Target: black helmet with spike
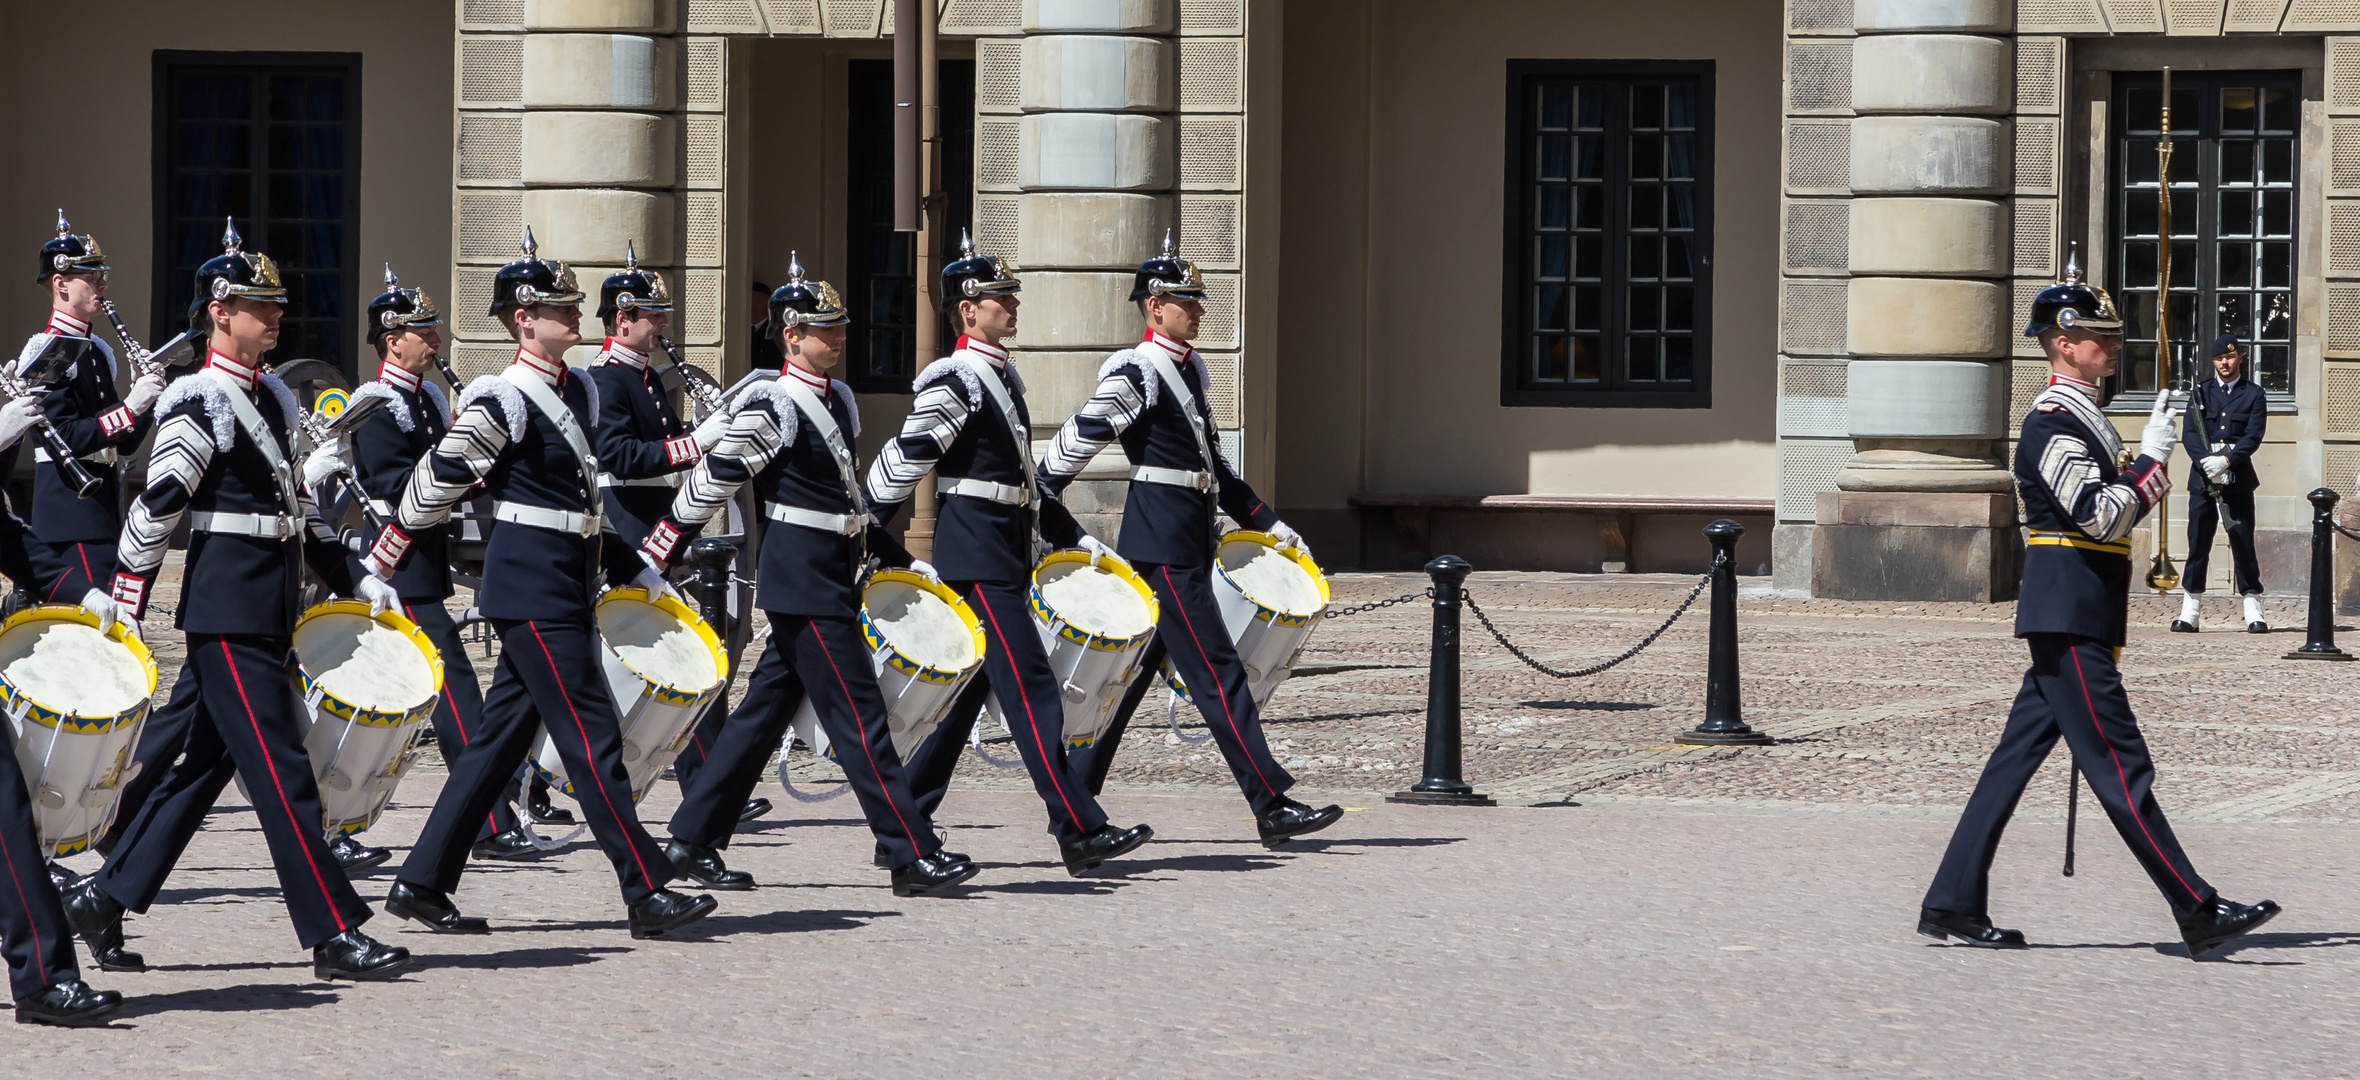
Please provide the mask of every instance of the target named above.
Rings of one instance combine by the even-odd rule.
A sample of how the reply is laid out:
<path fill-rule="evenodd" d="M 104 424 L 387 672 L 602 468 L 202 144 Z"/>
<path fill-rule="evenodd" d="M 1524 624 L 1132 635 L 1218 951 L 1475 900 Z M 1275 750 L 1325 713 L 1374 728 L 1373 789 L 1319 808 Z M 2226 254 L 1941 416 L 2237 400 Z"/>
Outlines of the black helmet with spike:
<path fill-rule="evenodd" d="M 1130 299 L 1135 302 L 1154 296 L 1179 296 L 1202 300 L 1206 294 L 1203 279 L 1193 263 L 1177 255 L 1172 234 L 1168 229 L 1160 253 L 1139 265 Z"/>
<path fill-rule="evenodd" d="M 639 268 L 634 243 L 627 244 L 626 262 L 623 269 L 606 277 L 602 283 L 601 298 L 596 314 L 602 322 L 611 322 L 618 311 L 668 312 L 672 310 L 672 299 L 659 272 Z"/>
<path fill-rule="evenodd" d="M 797 253 L 791 251 L 788 281 L 771 294 L 769 305 L 770 325 L 774 333 L 798 327 L 823 327 L 849 324 L 850 317 L 835 288 L 825 281 L 807 280 Z"/>
<path fill-rule="evenodd" d="M 559 260 L 537 258 L 537 243 L 528 224 L 520 245 L 522 257 L 500 267 L 495 276 L 492 301 L 487 314 L 496 317 L 511 309 L 543 305 L 571 306 L 579 304 L 584 298 L 572 269 Z"/>
<path fill-rule="evenodd" d="M 971 237 L 966 230 L 962 229 L 959 258 L 947 264 L 942 271 L 939 301 L 945 310 L 953 309 L 960 300 L 975 300 L 987 295 L 1021 292 L 1021 283 L 997 256 L 976 255 Z"/>
<path fill-rule="evenodd" d="M 45 282 L 56 273 L 91 272 L 103 273 L 110 268 L 93 236 L 74 234 L 61 208 L 57 213 L 55 237 L 44 244 L 41 250 L 37 282 Z"/>
<path fill-rule="evenodd" d="M 209 301 L 242 298 L 287 304 L 287 293 L 275 262 L 264 253 L 244 251 L 242 239 L 229 218 L 222 239 L 223 253 L 202 264 L 197 271 L 190 315 L 196 319 Z"/>
<path fill-rule="evenodd" d="M 385 291 L 370 302 L 367 313 L 368 323 L 368 341 L 374 345 L 387 335 L 406 329 L 423 329 L 440 325 L 444 321 L 438 308 L 422 289 L 402 287 L 388 262 L 384 272 Z"/>
<path fill-rule="evenodd" d="M 2024 336 L 2035 337 L 2050 329 L 2070 330 L 2079 329 L 2102 335 L 2121 335 L 2124 329 L 2123 320 L 2105 289 L 2081 281 L 2077 244 L 2070 247 L 2063 274 L 2059 281 L 2039 291 L 2032 302 Z"/>

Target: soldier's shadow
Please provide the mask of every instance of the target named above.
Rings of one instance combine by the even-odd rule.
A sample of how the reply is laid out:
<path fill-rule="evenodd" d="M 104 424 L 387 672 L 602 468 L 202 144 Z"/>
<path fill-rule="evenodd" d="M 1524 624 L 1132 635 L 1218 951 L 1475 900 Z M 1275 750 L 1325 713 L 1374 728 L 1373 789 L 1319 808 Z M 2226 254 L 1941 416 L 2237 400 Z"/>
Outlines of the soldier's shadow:
<path fill-rule="evenodd" d="M 2203 957 L 2200 962 L 2229 962 L 2263 966 L 2298 966 L 2301 960 L 2232 959 L 2236 954 L 2251 950 L 2295 950 L 2360 946 L 2360 932 L 2261 932 L 2235 939 Z M 2030 950 L 2147 950 L 2163 956 L 2186 958 L 2189 951 L 2184 943 L 2175 941 L 2142 942 L 2031 943 Z M 1963 945 L 1935 947 L 1971 948 Z"/>
<path fill-rule="evenodd" d="M 255 983 L 232 987 L 200 988 L 160 994 L 139 994 L 127 996 L 123 1008 L 112 1020 L 119 1022 L 145 1016 L 176 1012 L 219 1012 L 242 1013 L 304 1009 L 335 1004 L 341 999 L 335 989 L 319 984 Z"/>
<path fill-rule="evenodd" d="M 629 953 L 630 949 L 618 946 L 592 947 L 556 946 L 474 954 L 458 954 L 442 953 L 416 956 L 410 973 L 436 969 L 504 970 L 572 967 L 599 961 L 607 955 Z"/>

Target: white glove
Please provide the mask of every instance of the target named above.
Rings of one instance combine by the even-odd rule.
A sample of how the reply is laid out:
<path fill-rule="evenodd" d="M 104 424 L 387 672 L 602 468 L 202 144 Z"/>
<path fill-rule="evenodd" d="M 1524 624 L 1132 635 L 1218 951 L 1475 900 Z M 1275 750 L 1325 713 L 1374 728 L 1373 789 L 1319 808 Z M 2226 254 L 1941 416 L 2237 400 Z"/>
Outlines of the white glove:
<path fill-rule="evenodd" d="M 1110 561 L 1126 569 L 1131 569 L 1130 564 L 1120 556 L 1108 545 L 1094 536 L 1085 534 L 1080 541 L 1080 548 L 1090 553 L 1093 567 L 1104 561 Z"/>
<path fill-rule="evenodd" d="M 125 619 L 121 608 L 105 590 L 93 588 L 86 592 L 80 603 L 82 609 L 98 618 L 102 634 L 119 622 L 123 623 L 128 634 L 137 637 L 138 625 L 136 621 Z"/>
<path fill-rule="evenodd" d="M 2232 469 L 2228 459 L 2224 455 L 2214 454 L 2201 459 L 2199 464 L 2206 476 L 2216 485 L 2229 483 L 2232 477 Z"/>
<path fill-rule="evenodd" d="M 41 412 L 39 400 L 29 395 L 14 399 L 0 406 L 0 447 L 11 446 L 38 422 Z"/>
<path fill-rule="evenodd" d="M 632 584 L 646 591 L 652 599 L 668 596 L 676 600 L 682 600 L 681 596 L 668 580 L 662 567 L 643 552 L 641 557 L 645 565 Z"/>
<path fill-rule="evenodd" d="M 716 445 L 726 432 L 731 422 L 730 414 L 722 410 L 716 410 L 694 429 L 692 435 L 701 453 L 708 452 Z"/>
<path fill-rule="evenodd" d="M 317 448 L 305 457 L 302 468 L 302 482 L 305 489 L 315 491 L 330 477 L 339 472 L 351 471 L 349 465 L 343 458 L 342 447 L 338 442 Z"/>
<path fill-rule="evenodd" d="M 1281 548 L 1295 548 L 1308 555 L 1309 549 L 1302 536 L 1282 521 L 1273 523 L 1268 532 L 1278 543 Z"/>
<path fill-rule="evenodd" d="M 2168 463 L 2172 448 L 2177 440 L 2176 410 L 2172 407 L 2172 392 L 2158 392 L 2156 402 L 2141 435 L 2141 454 L 2156 461 Z"/>
<path fill-rule="evenodd" d="M 157 374 L 148 374 L 136 379 L 124 399 L 124 403 L 135 414 L 147 414 L 166 388 L 163 377 Z"/>
<path fill-rule="evenodd" d="M 920 575 L 929 581 L 940 585 L 942 580 L 933 566 L 927 561 L 914 559 L 907 569 Z"/>
<path fill-rule="evenodd" d="M 367 601 L 370 605 L 372 616 L 400 607 L 400 599 L 397 591 L 388 581 L 373 574 L 362 575 L 356 584 L 354 592 L 355 598 Z"/>

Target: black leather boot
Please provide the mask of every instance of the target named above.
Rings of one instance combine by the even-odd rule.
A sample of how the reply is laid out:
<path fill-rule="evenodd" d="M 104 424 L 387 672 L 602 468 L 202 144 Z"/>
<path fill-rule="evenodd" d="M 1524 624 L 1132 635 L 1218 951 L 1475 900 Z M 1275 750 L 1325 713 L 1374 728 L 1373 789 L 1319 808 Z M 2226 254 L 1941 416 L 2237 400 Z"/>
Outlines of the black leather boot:
<path fill-rule="evenodd" d="M 2280 906 L 2269 899 L 2253 905 L 2239 904 L 2217 896 L 2195 915 L 2180 922 L 2180 928 L 2192 959 L 2200 958 L 2229 941 L 2259 928 L 2281 912 Z"/>
<path fill-rule="evenodd" d="M 1954 938 L 1967 945 L 1986 948 L 2019 949 L 2028 947 L 2024 935 L 2018 930 L 1994 928 L 1988 918 L 1923 908 L 1917 930 L 1922 935 L 1938 940 Z"/>
<path fill-rule="evenodd" d="M 749 799 L 741 811 L 739 819 L 741 823 L 757 819 L 771 812 L 774 805 L 770 799 L 757 797 Z"/>
<path fill-rule="evenodd" d="M 487 919 L 463 916 L 445 893 L 433 889 L 397 881 L 391 888 L 383 905 L 386 912 L 401 918 L 420 923 L 437 932 L 460 934 L 488 934 L 490 930 Z"/>
<path fill-rule="evenodd" d="M 349 874 L 381 865 L 390 859 L 392 853 L 389 848 L 373 847 L 362 844 L 349 835 L 339 835 L 329 844 L 331 852 L 341 867 Z"/>
<path fill-rule="evenodd" d="M 1257 825 L 1261 840 L 1266 848 L 1275 848 L 1296 837 L 1319 831 L 1331 825 L 1340 818 L 1343 811 L 1340 806 L 1332 805 L 1316 809 L 1294 800 L 1281 797 L 1266 811 L 1257 816 Z"/>
<path fill-rule="evenodd" d="M 980 868 L 962 856 L 940 851 L 933 855 L 921 858 L 893 871 L 893 893 L 900 897 L 914 897 L 938 894 L 975 876 Z"/>
<path fill-rule="evenodd" d="M 1072 843 L 1061 845 L 1063 860 L 1070 875 L 1078 877 L 1109 860 L 1131 852 L 1153 836 L 1153 829 L 1144 823 L 1125 830 L 1110 823 Z"/>
<path fill-rule="evenodd" d="M 120 992 L 95 990 L 79 980 L 69 980 L 54 984 L 36 993 L 16 1000 L 16 1021 L 21 1024 L 40 1024 L 64 1027 L 96 1026 L 122 1007 Z"/>
<path fill-rule="evenodd" d="M 470 851 L 475 858 L 502 860 L 528 860 L 538 858 L 545 853 L 534 844 L 523 828 L 519 826 L 475 843 Z"/>
<path fill-rule="evenodd" d="M 873 862 L 876 867 L 890 870 L 892 866 L 889 850 L 883 842 L 879 840 L 874 849 Z M 951 852 L 945 849 L 937 851 L 939 856 L 955 861 L 969 861 L 969 856 L 964 853 Z M 938 844 L 948 841 L 937 834 Z"/>
<path fill-rule="evenodd" d="M 102 970 L 113 972 L 142 972 L 146 970 L 141 954 L 125 950 L 122 924 L 125 908 L 98 888 L 94 876 L 81 881 L 60 898 L 69 922 L 90 949 L 93 959 Z"/>
<path fill-rule="evenodd" d="M 629 905 L 627 912 L 629 931 L 634 940 L 658 937 L 703 918 L 717 908 L 718 901 L 709 895 L 693 896 L 666 889 L 660 889 Z"/>
<path fill-rule="evenodd" d="M 314 976 L 321 979 L 345 979 L 357 981 L 380 981 L 394 978 L 413 961 L 407 948 L 384 945 L 355 928 L 338 935 L 314 948 Z"/>
<path fill-rule="evenodd" d="M 47 872 L 54 889 L 61 896 L 68 892 L 81 880 L 81 876 L 60 864 L 53 862 L 47 865 Z"/>
<path fill-rule="evenodd" d="M 571 825 L 576 823 L 576 819 L 570 810 L 554 806 L 550 796 L 550 789 L 537 779 L 529 785 L 528 802 L 528 812 L 534 824 Z"/>
<path fill-rule="evenodd" d="M 729 869 L 717 849 L 671 840 L 665 853 L 677 871 L 685 877 L 709 889 L 725 891 L 740 891 L 754 889 L 754 879 L 747 872 Z"/>

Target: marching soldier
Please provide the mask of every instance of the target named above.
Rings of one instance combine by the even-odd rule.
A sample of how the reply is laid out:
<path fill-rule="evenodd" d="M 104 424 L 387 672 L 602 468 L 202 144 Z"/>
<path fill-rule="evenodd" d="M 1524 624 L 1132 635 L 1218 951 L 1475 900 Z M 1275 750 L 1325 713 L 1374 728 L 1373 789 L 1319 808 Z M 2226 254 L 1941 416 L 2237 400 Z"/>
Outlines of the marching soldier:
<path fill-rule="evenodd" d="M 671 823 L 668 855 L 683 874 L 713 889 L 750 889 L 752 876 L 727 868 L 721 856 L 750 791 L 804 696 L 808 694 L 891 867 L 894 893 L 905 897 L 939 893 L 972 877 L 979 869 L 963 855 L 947 852 L 918 810 L 889 737 L 886 705 L 857 618 L 860 584 L 872 555 L 889 565 L 918 567 L 866 507 L 852 447 L 859 418 L 850 388 L 826 374 L 839 363 L 849 317 L 832 285 L 806 279 L 791 256 L 789 281 L 771 296 L 770 313 L 788 363 L 779 376 L 743 390 L 723 437 L 695 468 L 666 517 L 652 529 L 642 553 L 659 562 L 676 556 L 689 534 L 717 514 L 742 485 L 753 484 L 771 526 L 763 531 L 757 603 L 768 615 L 771 635 L 741 704 L 727 719 L 705 768 L 696 772 Z"/>
<path fill-rule="evenodd" d="M 447 521 L 454 506 L 479 484 L 493 497 L 496 526 L 489 539 L 479 605 L 502 640 L 499 664 L 486 697 L 478 734 L 461 749 L 451 775 L 385 902 L 386 911 L 444 933 L 489 933 L 486 919 L 462 915 L 449 896 L 460 882 L 471 843 L 531 747 L 537 731 L 546 729 L 575 785 L 591 831 L 616 869 L 633 938 L 660 936 L 710 914 L 716 901 L 663 889 L 673 870 L 636 816 L 621 752 L 620 723 L 601 668 L 600 641 L 592 613 L 603 567 L 608 580 L 630 581 L 656 595 L 670 591 L 661 573 L 603 530 L 596 459 L 588 435 L 600 406 L 596 381 L 563 363 L 566 350 L 579 342 L 580 294 L 569 266 L 540 258 L 529 228 L 519 258 L 497 271 L 490 315 L 503 321 L 519 348 L 505 371 L 474 380 L 462 396 L 452 426 L 413 470 L 394 514 L 363 561 L 380 585 L 417 553 L 418 534 Z"/>
<path fill-rule="evenodd" d="M 1158 639 L 1142 659 L 1142 679 L 1152 678 L 1167 655 L 1192 694 L 1255 816 L 1260 837 L 1270 847 L 1332 825 L 1344 811 L 1333 805 L 1316 809 L 1285 796 L 1294 781 L 1271 755 L 1239 659 L 1211 590 L 1210 572 L 1218 545 L 1218 513 L 1293 545 L 1303 540 L 1252 493 L 1217 451 L 1218 437 L 1202 404 L 1208 397 L 1202 361 L 1191 345 L 1204 314 L 1202 279 L 1194 264 L 1177 256 L 1168 233 L 1161 254 L 1138 267 L 1131 299 L 1139 304 L 1148 328 L 1140 346 L 1115 353 L 1100 369 L 1097 392 L 1057 433 L 1039 473 L 1042 492 L 1055 499 L 1104 446 L 1119 439 L 1132 467 L 1117 551 L 1150 583 L 1160 604 Z M 1101 770 L 1114 751 L 1121 731 L 1114 727 L 1093 748 L 1093 767 Z"/>
<path fill-rule="evenodd" d="M 372 300 L 367 312 L 368 337 L 380 357 L 379 376 L 356 390 L 351 401 L 380 398 L 386 405 L 359 422 L 349 433 L 350 470 L 379 519 L 391 518 L 414 469 L 448 429 L 450 412 L 443 391 L 426 376 L 435 365 L 443 316 L 423 289 L 401 287 L 389 263 L 385 272 L 386 291 Z M 450 526 L 446 523 L 420 528 L 413 536 L 414 555 L 390 580 L 405 615 L 435 643 L 445 662 L 444 690 L 430 717 L 438 746 L 448 767 L 482 730 L 483 695 L 455 623 L 443 602 L 456 593 L 448 551 Z M 472 851 L 479 857 L 510 859 L 537 857 L 540 853 L 505 799 L 495 805 Z M 307 486 L 315 487 L 341 448 L 328 447 L 315 454 L 306 471 Z M 347 869 L 381 864 L 391 855 L 383 848 L 363 848 L 364 856 L 346 859 Z M 357 841 L 339 836 L 340 842 L 361 848 Z"/>
<path fill-rule="evenodd" d="M 1047 811 L 1066 866 L 1075 877 L 1134 849 L 1154 834 L 1144 823 L 1127 829 L 1111 825 L 1092 793 L 1080 761 L 1066 753 L 1060 684 L 1031 618 L 1028 599 L 1032 569 L 1043 537 L 1060 547 L 1083 547 L 1104 558 L 1113 552 L 1083 530 L 1059 502 L 1041 500 L 1033 475 L 1029 414 L 1022 384 L 1002 343 L 1015 335 L 1021 283 L 995 258 L 978 256 L 963 235 L 960 258 L 943 268 L 941 297 L 949 304 L 963 331 L 951 355 L 929 365 L 914 382 L 916 398 L 899 436 L 886 444 L 868 473 L 867 492 L 880 521 L 890 523 L 928 470 L 938 471 L 942 498 L 935 534 L 936 569 L 981 617 L 986 643 L 984 671 L 969 684 L 930 740 L 914 753 L 910 770 L 922 817 L 932 820 L 988 692 L 997 696 L 1003 714 L 1021 728 L 1015 741 Z"/>
<path fill-rule="evenodd" d="M 2241 373 L 2242 354 L 2234 335 L 2222 334 L 2210 348 L 2216 379 L 2195 381 L 2185 419 L 2183 439 L 2192 461 L 2188 507 L 2188 542 L 2182 611 L 2170 627 L 2175 632 L 2196 632 L 2201 628 L 2200 601 L 2206 589 L 2213 533 L 2225 509 L 2228 519 L 2227 534 L 2233 562 L 2235 589 L 2242 599 L 2244 620 L 2250 633 L 2267 633 L 2268 627 L 2258 598 L 2262 591 L 2254 543 L 2254 494 L 2259 482 L 2251 458 L 2264 438 L 2267 421 L 2267 392 Z"/>
<path fill-rule="evenodd" d="M 130 509 L 119 542 L 119 565 L 102 619 L 138 622 L 176 527 L 186 518 L 191 528 L 175 622 L 186 634 L 187 660 L 179 679 L 193 697 L 193 716 L 177 762 L 144 805 L 105 865 L 66 896 L 67 914 L 103 970 L 144 970 L 143 958 L 122 948 L 124 911 L 146 911 L 233 772 L 245 775 L 300 942 L 312 950 L 317 977 L 386 980 L 410 965 L 409 952 L 379 943 L 358 929 L 371 915 L 322 837 L 322 810 L 303 738 L 306 713 L 287 677 L 306 561 L 338 593 L 358 596 L 380 610 L 397 600 L 382 584 L 355 580 L 341 544 L 320 518 L 287 459 L 300 413 L 291 393 L 260 364 L 276 341 L 286 293 L 270 257 L 245 251 L 233 225 L 224 235 L 224 253 L 199 267 L 191 321 L 209 333 L 204 369 L 179 381 L 157 404 L 162 415 L 143 491 Z"/>
<path fill-rule="evenodd" d="M 2037 294 L 2025 334 L 2039 339 L 2052 367 L 2049 382 L 2024 420 L 2013 467 L 2029 530 L 2016 627 L 2033 660 L 1997 745 L 1970 799 L 1923 904 L 1918 930 L 1925 936 L 1993 948 L 2025 948 L 2022 932 L 1993 927 L 1988 912 L 1989 870 L 2004 828 L 2031 778 L 2060 738 L 2127 845 L 2165 896 L 2193 958 L 2267 922 L 2281 910 L 2272 900 L 2249 906 L 2225 899 L 2195 872 L 2152 794 L 2154 770 L 2115 662 L 2125 640 L 2131 564 L 2127 537 L 2138 521 L 2162 502 L 2171 485 L 2166 470 L 2174 436 L 2169 393 L 2159 394 L 2135 460 L 2118 471 L 2121 441 L 2100 408 L 2100 382 L 2116 370 L 2123 322 L 2104 290 L 2080 282 L 2078 268 L 2069 260 L 2064 280 Z"/>

